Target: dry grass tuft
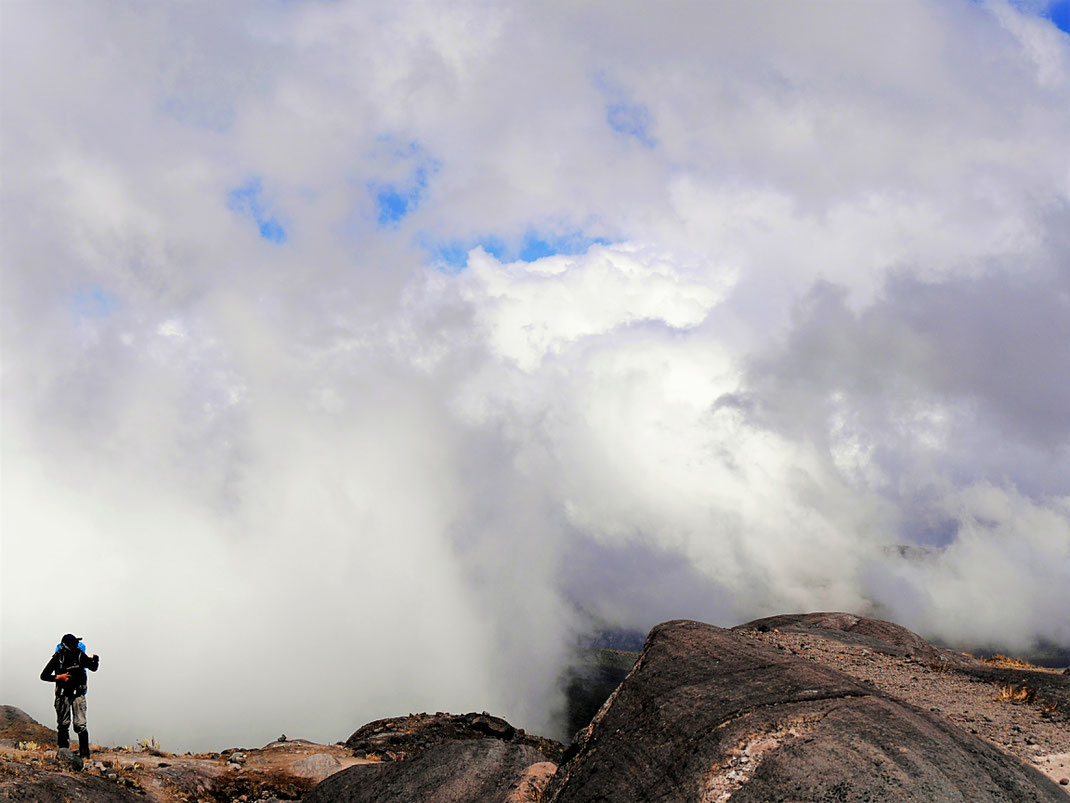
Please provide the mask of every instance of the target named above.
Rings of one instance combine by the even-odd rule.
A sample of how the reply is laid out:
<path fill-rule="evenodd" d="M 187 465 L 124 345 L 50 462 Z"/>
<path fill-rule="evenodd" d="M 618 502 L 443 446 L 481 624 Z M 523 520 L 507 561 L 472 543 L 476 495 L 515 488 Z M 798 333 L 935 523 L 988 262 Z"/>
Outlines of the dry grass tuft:
<path fill-rule="evenodd" d="M 1033 671 L 1051 671 L 1051 670 L 1031 663 L 1023 659 L 1000 654 L 996 654 L 987 658 L 981 659 L 983 663 L 992 666 L 1003 668 L 1019 669 Z"/>
<path fill-rule="evenodd" d="M 1050 702 L 1040 707 L 1040 717 L 1053 718 L 1059 713 L 1060 709 L 1059 702 Z"/>
<path fill-rule="evenodd" d="M 1002 686 L 998 694 L 995 699 L 999 702 L 1008 702 L 1016 704 L 1026 703 L 1030 703 L 1034 701 L 1036 697 L 1036 691 L 1028 686 Z"/>

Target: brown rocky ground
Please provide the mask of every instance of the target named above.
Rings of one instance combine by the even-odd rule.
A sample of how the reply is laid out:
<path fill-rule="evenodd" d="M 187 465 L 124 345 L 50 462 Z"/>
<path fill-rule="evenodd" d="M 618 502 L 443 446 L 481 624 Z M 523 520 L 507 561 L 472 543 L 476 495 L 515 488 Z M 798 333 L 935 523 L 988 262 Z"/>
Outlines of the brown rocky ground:
<path fill-rule="evenodd" d="M 1066 800 L 1066 790 L 1017 757 L 948 720 L 943 714 L 908 702 L 819 659 L 755 637 L 760 632 L 775 640 L 784 630 L 761 623 L 731 631 L 693 621 L 673 621 L 654 627 L 634 668 L 586 728 L 577 734 L 547 789 L 542 803 L 588 803 L 595 800 L 725 803 L 863 801 L 930 803 L 937 800 L 1006 803 Z M 928 645 L 898 626 L 844 615 L 849 620 L 837 633 L 847 644 L 872 651 L 875 644 L 896 659 L 911 660 Z M 1066 691 L 1067 677 L 1043 673 L 1053 681 L 1035 683 L 1052 697 Z M 942 675 L 950 671 L 939 650 L 933 654 Z"/>
<path fill-rule="evenodd" d="M 0 705 L 0 745 L 7 744 L 11 746 L 18 742 L 36 742 L 47 745 L 55 742 L 56 732 L 38 723 L 18 708 L 8 705 Z"/>
<path fill-rule="evenodd" d="M 301 799 L 328 776 L 368 760 L 354 757 L 351 750 L 340 745 L 323 745 L 301 740 L 277 741 L 256 749 L 231 749 L 216 753 L 178 755 L 159 750 L 134 750 L 93 746 L 93 754 L 87 765 L 78 772 L 56 753 L 53 736 L 46 743 L 28 744 L 7 739 L 0 743 L 0 800 L 21 800 L 39 803 L 73 803 L 136 800 L 158 803 L 220 803 L 233 801 L 273 803 Z"/>
<path fill-rule="evenodd" d="M 44 803 L 122 803 L 136 800 L 160 803 L 277 803 L 284 800 L 365 801 L 437 800 L 520 803 L 603 799 L 736 801 L 801 800 L 1049 800 L 1070 793 L 1070 675 L 1014 661 L 984 661 L 932 645 L 898 625 L 842 613 L 775 616 L 726 630 L 691 622 L 666 623 L 653 630 L 640 664 L 562 756 L 562 745 L 525 732 L 490 714 L 418 714 L 375 721 L 359 728 L 346 742 L 329 746 L 282 738 L 261 748 L 178 755 L 156 749 L 98 748 L 83 771 L 76 771 L 53 749 L 55 734 L 14 707 L 0 705 L 0 799 Z"/>
<path fill-rule="evenodd" d="M 775 617 L 742 625 L 733 630 L 791 655 L 834 668 L 923 710 L 936 714 L 1035 767 L 1057 783 L 1070 778 L 1070 678 L 1055 670 L 1029 666 L 1024 662 L 979 661 L 968 655 L 934 647 L 903 628 L 875 637 L 863 631 L 872 620 L 850 617 L 862 625 L 863 632 L 840 630 L 814 618 L 830 614 Z M 1062 785 L 1070 795 L 1070 785 Z"/>

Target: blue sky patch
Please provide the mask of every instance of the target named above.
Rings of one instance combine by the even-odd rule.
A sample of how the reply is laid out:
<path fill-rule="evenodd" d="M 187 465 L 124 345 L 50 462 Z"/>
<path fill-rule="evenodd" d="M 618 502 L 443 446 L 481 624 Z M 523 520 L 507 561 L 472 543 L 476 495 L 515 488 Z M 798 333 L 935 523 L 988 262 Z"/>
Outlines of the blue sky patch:
<path fill-rule="evenodd" d="M 1070 33 L 1070 0 L 1036 0 L 1011 0 L 1012 5 L 1021 12 L 1028 15 L 1038 15 L 1049 20 L 1058 28 L 1066 33 Z M 973 4 L 984 5 L 984 0 L 970 0 Z"/>
<path fill-rule="evenodd" d="M 401 220 L 414 211 L 425 198 L 430 178 L 439 168 L 438 162 L 428 155 L 418 142 L 409 142 L 402 145 L 394 145 L 389 138 L 383 138 L 381 144 L 391 147 L 386 157 L 397 163 L 411 163 L 409 174 L 403 181 L 392 181 L 371 182 L 368 186 L 376 202 L 377 220 L 381 227 L 397 227 Z"/>
<path fill-rule="evenodd" d="M 607 239 L 587 237 L 581 231 L 560 235 L 543 234 L 536 231 L 530 231 L 523 237 L 510 243 L 500 237 L 490 236 L 468 240 L 436 241 L 421 238 L 421 245 L 429 251 L 432 261 L 454 270 L 463 270 L 467 265 L 469 251 L 481 246 L 484 251 L 502 262 L 520 261 L 529 262 L 555 255 L 576 255 L 585 253 L 594 245 L 604 245 L 609 243 Z"/>
<path fill-rule="evenodd" d="M 76 316 L 87 319 L 99 319 L 108 317 L 116 311 L 121 305 L 120 299 L 97 284 L 85 284 L 77 287 L 70 295 L 70 302 Z"/>
<path fill-rule="evenodd" d="M 653 148 L 658 144 L 652 133 L 653 116 L 649 108 L 644 104 L 633 100 L 633 94 L 627 86 L 603 71 L 598 71 L 592 77 L 593 86 L 606 98 L 605 119 L 610 128 L 617 133 L 634 138 L 647 148 Z"/>
<path fill-rule="evenodd" d="M 288 239 L 287 231 L 275 216 L 270 214 L 263 200 L 262 180 L 258 177 L 249 180 L 240 187 L 230 190 L 227 195 L 227 208 L 233 212 L 251 218 L 256 224 L 261 238 L 277 245 L 284 244 Z"/>
<path fill-rule="evenodd" d="M 1064 32 L 1070 33 L 1070 0 L 1057 0 L 1049 5 L 1045 16 Z"/>
<path fill-rule="evenodd" d="M 407 214 L 410 204 L 414 204 L 418 201 L 418 197 L 411 194 L 407 196 L 402 194 L 392 187 L 387 187 L 379 190 L 376 198 L 378 209 L 378 221 L 380 225 L 386 225 L 398 222 Z"/>
<path fill-rule="evenodd" d="M 541 235 L 535 232 L 529 232 L 525 237 L 517 254 L 519 259 L 528 263 L 545 257 L 557 255 L 575 255 L 585 253 L 594 245 L 605 245 L 610 242 L 603 238 L 591 238 L 584 235 L 580 232 L 575 232 L 563 235 Z"/>
<path fill-rule="evenodd" d="M 487 237 L 482 239 L 468 240 L 434 241 L 426 239 L 421 239 L 421 245 L 430 252 L 432 261 L 455 271 L 463 270 L 467 265 L 469 252 L 477 247 L 481 247 L 489 254 L 500 260 L 504 258 L 507 249 L 504 241 L 496 237 Z"/>
<path fill-rule="evenodd" d="M 635 138 L 646 147 L 652 148 L 656 145 L 656 141 L 651 134 L 652 116 L 648 108 L 642 104 L 617 102 L 611 104 L 607 107 L 606 118 L 609 125 L 614 131 Z"/>

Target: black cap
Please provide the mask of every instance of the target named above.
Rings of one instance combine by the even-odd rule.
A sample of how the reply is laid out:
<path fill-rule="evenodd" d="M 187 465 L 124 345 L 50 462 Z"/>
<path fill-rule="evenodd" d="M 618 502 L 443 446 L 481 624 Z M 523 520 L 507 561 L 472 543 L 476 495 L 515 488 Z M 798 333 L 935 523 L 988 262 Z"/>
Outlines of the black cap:
<path fill-rule="evenodd" d="M 68 633 L 63 636 L 61 640 L 61 643 L 70 647 L 76 647 L 81 638 L 72 634 Z"/>

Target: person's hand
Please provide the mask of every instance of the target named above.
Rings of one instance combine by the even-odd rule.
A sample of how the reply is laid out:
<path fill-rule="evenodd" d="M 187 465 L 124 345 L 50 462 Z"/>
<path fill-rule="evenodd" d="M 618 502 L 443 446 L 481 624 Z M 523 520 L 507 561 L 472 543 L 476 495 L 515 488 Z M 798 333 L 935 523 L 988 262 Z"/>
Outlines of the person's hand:
<path fill-rule="evenodd" d="M 69 681 L 70 677 L 69 673 L 63 673 L 61 674 L 57 674 L 55 678 L 57 682 L 58 681 Z"/>
<path fill-rule="evenodd" d="M 99 655 L 95 654 L 91 658 L 95 661 L 99 661 Z"/>

